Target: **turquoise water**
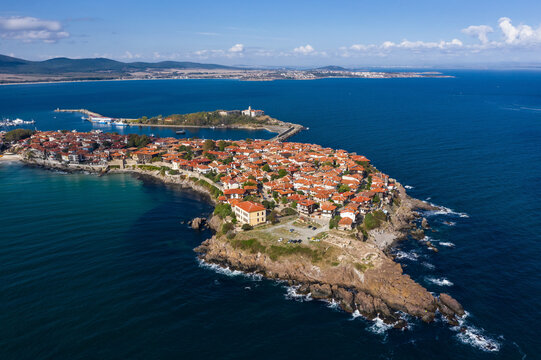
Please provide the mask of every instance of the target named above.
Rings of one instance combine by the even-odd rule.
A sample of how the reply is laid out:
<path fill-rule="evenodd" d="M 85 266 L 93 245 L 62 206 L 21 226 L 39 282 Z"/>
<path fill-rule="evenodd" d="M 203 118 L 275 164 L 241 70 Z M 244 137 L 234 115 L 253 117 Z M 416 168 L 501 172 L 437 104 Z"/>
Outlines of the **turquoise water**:
<path fill-rule="evenodd" d="M 433 292 L 448 292 L 462 303 L 469 314 L 465 322 L 468 334 L 461 334 L 441 321 L 426 325 L 414 320 L 408 331 L 392 331 L 336 310 L 325 303 L 292 298 L 283 284 L 218 271 L 198 264 L 192 249 L 210 234 L 194 232 L 180 222 L 211 212 L 211 207 L 194 194 L 122 175 L 99 177 L 82 174 L 65 174 L 11 164 L 0 163 L 0 200 L 2 204 L 0 254 L 0 358 L 275 358 L 279 357 L 417 359 L 536 359 L 541 349 L 536 325 L 541 319 L 536 300 L 541 296 L 540 263 L 541 199 L 541 72 L 461 72 L 453 79 L 333 79 L 313 81 L 238 82 L 234 81 L 144 81 L 0 86 L 0 117 L 36 118 L 38 129 L 91 129 L 91 125 L 75 115 L 52 113 L 55 107 L 86 107 L 110 116 L 123 116 L 251 107 L 262 108 L 271 116 L 311 127 L 291 140 L 312 142 L 365 154 L 380 168 L 411 188 L 410 194 L 450 209 L 444 213 L 427 215 L 436 232 L 428 234 L 441 252 L 433 254 L 409 240 L 396 251 L 405 271 Z M 236 132 L 216 133 L 209 129 L 198 137 L 269 138 L 269 133 Z M 483 351 L 483 341 L 493 342 L 499 351 Z"/>

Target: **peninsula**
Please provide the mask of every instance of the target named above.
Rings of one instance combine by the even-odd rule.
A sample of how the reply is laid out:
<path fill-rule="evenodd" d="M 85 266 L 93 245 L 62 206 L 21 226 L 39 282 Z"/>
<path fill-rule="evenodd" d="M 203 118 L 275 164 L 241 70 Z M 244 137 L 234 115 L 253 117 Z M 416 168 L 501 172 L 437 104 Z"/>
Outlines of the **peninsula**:
<path fill-rule="evenodd" d="M 423 202 L 409 197 L 401 184 L 372 165 L 367 157 L 340 149 L 325 148 L 316 144 L 263 140 L 223 141 L 165 138 L 95 132 L 15 130 L 2 135 L 0 141 L 9 152 L 27 164 L 72 171 L 92 171 L 100 174 L 122 172 L 151 177 L 166 183 L 178 184 L 206 194 L 215 207 L 214 214 L 208 219 L 194 219 L 191 227 L 200 228 L 206 221 L 215 234 L 195 249 L 201 261 L 289 282 L 299 293 L 309 294 L 312 298 L 338 302 L 343 311 L 359 313 L 370 319 L 378 318 L 398 328 L 407 324 L 401 314 L 405 313 L 428 322 L 432 321 L 438 310 L 452 325 L 458 325 L 458 317 L 465 315 L 462 306 L 448 294 L 433 295 L 403 272 L 401 265 L 395 262 L 389 250 L 395 242 L 411 235 L 422 238 L 423 228 L 428 226 L 416 210 L 435 208 Z"/>

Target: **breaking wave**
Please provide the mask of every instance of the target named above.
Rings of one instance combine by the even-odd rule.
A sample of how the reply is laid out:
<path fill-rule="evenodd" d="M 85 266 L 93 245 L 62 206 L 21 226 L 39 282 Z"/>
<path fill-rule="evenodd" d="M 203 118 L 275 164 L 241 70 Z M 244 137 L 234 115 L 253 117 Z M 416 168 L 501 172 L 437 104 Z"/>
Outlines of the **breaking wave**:
<path fill-rule="evenodd" d="M 418 261 L 419 255 L 413 251 L 406 252 L 400 250 L 395 253 L 396 259 L 401 260 L 401 259 L 405 259 L 411 261 Z"/>
<path fill-rule="evenodd" d="M 449 247 L 455 247 L 455 244 L 451 242 L 439 242 L 439 245 Z"/>
<path fill-rule="evenodd" d="M 422 262 L 421 265 L 428 269 L 433 270 L 435 269 L 435 265 L 432 264 L 427 262 Z"/>
<path fill-rule="evenodd" d="M 454 284 L 452 282 L 445 278 L 426 277 L 425 279 L 429 282 L 439 286 L 453 286 Z"/>
<path fill-rule="evenodd" d="M 387 330 L 393 328 L 393 325 L 385 324 L 385 322 L 378 316 L 372 320 L 373 324 L 367 328 L 369 331 L 375 334 L 380 334 L 378 335 L 386 334 Z"/>
<path fill-rule="evenodd" d="M 483 334 L 484 330 L 471 325 L 466 324 L 466 318 L 470 315 L 466 312 L 467 313 L 463 317 L 458 319 L 459 325 L 451 328 L 453 330 L 458 332 L 457 337 L 460 341 L 464 343 L 472 346 L 484 351 L 489 352 L 497 352 L 500 350 L 501 344 L 495 340 L 490 338 Z"/>
<path fill-rule="evenodd" d="M 457 216 L 463 218 L 469 218 L 468 214 L 464 212 L 457 212 L 449 208 L 431 203 L 427 201 L 429 204 L 433 206 L 438 208 L 438 210 L 427 210 L 422 212 L 425 216 L 446 215 L 453 216 Z"/>
<path fill-rule="evenodd" d="M 198 259 L 199 266 L 205 268 L 212 270 L 220 274 L 232 277 L 242 276 L 250 279 L 256 281 L 260 281 L 263 279 L 263 275 L 251 273 L 247 273 L 237 270 L 232 270 L 228 267 L 222 267 L 218 265 L 214 264 L 208 263 L 201 259 Z"/>
<path fill-rule="evenodd" d="M 301 302 L 310 301 L 312 301 L 311 293 L 305 294 L 300 294 L 296 291 L 298 290 L 300 286 L 299 285 L 296 285 L 292 286 L 286 286 L 286 294 L 283 296 L 288 300 L 293 300 Z"/>
<path fill-rule="evenodd" d="M 334 310 L 338 310 L 340 309 L 339 304 L 340 303 L 334 300 L 335 299 L 332 299 L 328 300 L 322 300 L 327 303 L 327 307 Z"/>

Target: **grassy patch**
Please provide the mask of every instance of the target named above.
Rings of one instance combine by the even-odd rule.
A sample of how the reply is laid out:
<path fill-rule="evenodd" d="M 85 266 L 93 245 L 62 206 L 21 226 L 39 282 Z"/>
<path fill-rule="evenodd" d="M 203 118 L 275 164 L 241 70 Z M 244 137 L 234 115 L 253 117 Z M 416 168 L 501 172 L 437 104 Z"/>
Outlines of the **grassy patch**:
<path fill-rule="evenodd" d="M 316 262 L 322 259 L 322 255 L 319 251 L 311 249 L 307 247 L 302 246 L 290 245 L 281 246 L 271 245 L 267 252 L 272 260 L 277 260 L 279 257 L 296 255 L 305 257 L 310 258 L 312 262 Z"/>
<path fill-rule="evenodd" d="M 367 263 L 354 263 L 354 267 L 358 270 L 362 272 L 364 272 L 369 269 L 374 267 L 372 263 L 365 264 Z"/>
<path fill-rule="evenodd" d="M 265 246 L 260 243 L 257 239 L 253 238 L 252 239 L 246 240 L 233 240 L 232 239 L 231 244 L 234 248 L 241 249 L 247 251 L 251 253 L 265 252 L 266 248 Z"/>

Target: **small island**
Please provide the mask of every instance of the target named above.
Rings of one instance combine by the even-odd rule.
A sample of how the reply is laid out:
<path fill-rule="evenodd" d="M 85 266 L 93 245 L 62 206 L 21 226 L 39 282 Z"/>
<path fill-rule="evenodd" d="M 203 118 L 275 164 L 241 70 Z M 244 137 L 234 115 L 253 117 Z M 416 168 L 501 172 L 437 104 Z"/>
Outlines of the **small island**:
<path fill-rule="evenodd" d="M 35 131 L 18 129 L 1 135 L 0 144 L 10 155 L 6 158 L 19 160 L 29 165 L 73 171 L 89 171 L 103 175 L 109 173 L 129 173 L 192 189 L 205 195 L 216 208 L 209 219 L 197 218 L 190 223 L 195 230 L 208 225 L 215 233 L 194 250 L 204 262 L 288 282 L 300 294 L 335 302 L 345 311 L 362 315 L 369 319 L 378 318 L 398 328 L 406 326 L 402 312 L 431 323 L 438 311 L 453 325 L 458 325 L 458 318 L 464 315 L 463 307 L 448 294 L 433 295 L 403 272 L 401 265 L 395 262 L 390 250 L 396 242 L 409 236 L 423 239 L 423 230 L 429 226 L 416 210 L 434 210 L 433 206 L 410 197 L 399 182 L 377 169 L 365 156 L 339 149 L 325 148 L 317 144 L 263 140 L 219 141 L 196 139 L 157 138 L 144 135 L 66 131 Z M 180 117 L 174 121 L 185 121 Z"/>

